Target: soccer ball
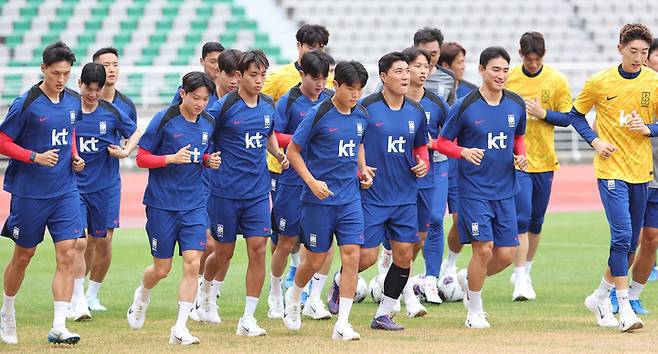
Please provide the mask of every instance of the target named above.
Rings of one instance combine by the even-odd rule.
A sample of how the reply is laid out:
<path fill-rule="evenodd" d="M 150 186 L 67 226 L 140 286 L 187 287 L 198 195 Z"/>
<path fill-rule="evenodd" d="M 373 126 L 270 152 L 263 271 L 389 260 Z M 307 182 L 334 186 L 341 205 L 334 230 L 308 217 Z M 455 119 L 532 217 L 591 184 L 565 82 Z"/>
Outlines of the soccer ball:
<path fill-rule="evenodd" d="M 380 303 L 383 297 L 383 292 L 385 275 L 381 274 L 373 278 L 370 282 L 368 286 L 368 292 L 372 298 L 375 303 Z"/>
<path fill-rule="evenodd" d="M 464 293 L 461 287 L 458 283 L 456 279 L 453 275 L 446 275 L 438 280 L 438 289 L 439 295 L 443 301 L 454 302 L 460 301 L 464 298 Z"/>
<path fill-rule="evenodd" d="M 354 302 L 360 303 L 361 302 L 367 297 L 368 293 L 368 286 L 364 278 L 360 276 L 359 275 L 356 289 L 356 293 L 354 298 Z"/>

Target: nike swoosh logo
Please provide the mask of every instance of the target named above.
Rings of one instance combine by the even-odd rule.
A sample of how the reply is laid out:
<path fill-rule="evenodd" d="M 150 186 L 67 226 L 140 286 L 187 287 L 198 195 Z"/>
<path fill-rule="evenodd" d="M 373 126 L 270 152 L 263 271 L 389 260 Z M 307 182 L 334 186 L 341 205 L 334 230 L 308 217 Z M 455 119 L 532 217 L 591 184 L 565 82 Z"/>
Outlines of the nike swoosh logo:
<path fill-rule="evenodd" d="M 236 125 L 241 124 L 241 121 L 233 121 L 233 124 Z"/>
<path fill-rule="evenodd" d="M 344 334 L 338 331 L 335 332 L 338 334 L 340 334 L 338 335 L 342 337 L 343 335 Z"/>
<path fill-rule="evenodd" d="M 313 305 L 308 306 L 310 307 L 313 312 L 317 312 L 315 308 L 314 309 Z"/>
<path fill-rule="evenodd" d="M 175 340 L 176 338 L 177 340 L 182 342 L 182 337 L 180 337 L 174 336 Z"/>
<path fill-rule="evenodd" d="M 245 332 L 249 333 L 250 332 L 249 329 L 245 328 L 247 327 L 242 326 L 241 327 Z"/>
<path fill-rule="evenodd" d="M 597 307 L 597 308 L 599 312 L 600 318 L 603 319 L 605 317 L 600 308 L 601 307 Z"/>
<path fill-rule="evenodd" d="M 178 138 L 184 135 L 179 133 L 178 134 L 174 134 L 174 138 Z"/>
<path fill-rule="evenodd" d="M 333 132 L 332 133 L 338 130 L 338 128 L 329 128 L 329 132 Z"/>
<path fill-rule="evenodd" d="M 198 304 L 196 304 L 195 308 L 198 310 L 200 307 L 200 305 Z"/>
<path fill-rule="evenodd" d="M 375 127 L 380 127 L 384 125 L 384 123 L 377 122 L 375 125 L 377 126 Z"/>
<path fill-rule="evenodd" d="M 133 312 L 132 308 L 130 308 L 128 312 L 130 314 L 134 313 Z"/>
<path fill-rule="evenodd" d="M 39 118 L 39 119 L 40 122 L 44 122 L 49 118 L 45 117 L 43 118 Z"/>
<path fill-rule="evenodd" d="M 606 98 L 608 101 L 613 99 L 619 96 L 617 95 L 615 96 L 611 96 L 613 97 L 606 96 Z"/>
<path fill-rule="evenodd" d="M 484 122 L 484 120 L 476 120 L 473 122 L 477 125 L 478 125 Z"/>

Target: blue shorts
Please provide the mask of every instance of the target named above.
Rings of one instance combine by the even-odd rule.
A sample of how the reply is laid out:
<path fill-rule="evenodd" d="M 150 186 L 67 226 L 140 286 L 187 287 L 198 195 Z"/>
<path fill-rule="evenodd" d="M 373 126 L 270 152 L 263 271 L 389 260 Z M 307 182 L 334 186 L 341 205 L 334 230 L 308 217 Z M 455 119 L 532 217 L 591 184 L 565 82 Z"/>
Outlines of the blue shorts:
<path fill-rule="evenodd" d="M 303 186 L 299 185 L 291 185 L 279 184 L 276 198 L 272 211 L 273 221 L 273 231 L 280 236 L 298 237 L 300 230 L 301 216 L 302 212 L 301 210 L 302 206 L 301 197 Z"/>
<path fill-rule="evenodd" d="M 363 204 L 364 228 L 364 242 L 362 248 L 371 248 L 378 247 L 386 238 L 390 241 L 404 242 L 409 243 L 417 243 L 420 239 L 417 233 L 418 225 L 417 204 L 409 204 L 397 206 L 381 206 L 370 204 Z"/>
<path fill-rule="evenodd" d="M 232 243 L 236 242 L 238 231 L 241 231 L 244 237 L 269 237 L 271 233 L 270 203 L 268 195 L 249 199 L 236 199 L 224 198 L 211 195 L 208 204 L 208 211 L 211 221 L 211 234 L 216 241 L 223 243 Z"/>
<path fill-rule="evenodd" d="M 10 214 L 2 230 L 1 235 L 12 239 L 18 245 L 25 248 L 33 248 L 43 241 L 46 225 L 54 242 L 79 238 L 82 233 L 82 226 L 80 220 L 80 197 L 78 191 L 54 198 L 42 199 L 24 198 L 12 195 L 10 203 Z"/>
<path fill-rule="evenodd" d="M 360 199 L 341 205 L 327 205 L 307 203 L 302 203 L 302 216 L 301 223 L 303 231 L 301 241 L 309 251 L 316 253 L 324 253 L 328 251 L 332 244 L 335 234 L 338 246 L 349 244 L 362 245 L 364 241 L 364 223 L 363 212 Z"/>
<path fill-rule="evenodd" d="M 173 257 L 175 246 L 178 243 L 180 255 L 183 251 L 191 250 L 197 250 L 201 251 L 205 250 L 206 245 L 205 220 L 206 208 L 199 208 L 187 211 L 170 211 L 146 206 L 146 212 L 147 218 L 146 229 L 150 243 L 152 256 L 163 259 L 168 259 Z"/>
<path fill-rule="evenodd" d="M 465 198 L 460 198 L 459 202 L 461 207 L 458 217 L 459 238 L 463 245 L 476 241 L 483 242 L 488 242 L 493 241 L 495 247 L 512 247 L 518 245 L 518 231 L 516 223 L 516 210 L 514 198 L 510 197 L 502 200 L 484 200 Z"/>
<path fill-rule="evenodd" d="M 658 228 L 658 189 L 652 188 L 648 188 L 648 198 L 647 205 L 645 213 L 644 222 L 644 227 L 654 228 Z"/>
<path fill-rule="evenodd" d="M 112 229 L 119 228 L 120 224 L 120 215 L 121 193 L 121 180 L 119 182 L 113 185 L 109 189 L 109 193 L 107 223 L 107 228 Z"/>
<path fill-rule="evenodd" d="M 429 188 L 425 189 L 419 189 L 417 197 L 417 216 L 418 232 L 427 232 L 429 228 L 430 224 L 431 214 L 431 206 L 434 195 L 435 188 Z M 437 206 L 433 206 L 436 208 Z"/>
<path fill-rule="evenodd" d="M 448 158 L 448 201 L 447 199 L 448 206 L 448 212 L 451 214 L 458 213 L 459 205 L 459 195 L 457 179 L 458 167 L 458 159 L 452 158 Z"/>
<path fill-rule="evenodd" d="M 270 171 L 271 189 L 270 194 L 271 192 L 272 200 L 275 200 L 279 185 L 278 184 L 278 180 L 280 176 L 280 173 L 277 173 Z"/>
<path fill-rule="evenodd" d="M 537 173 L 527 173 L 522 171 L 516 170 L 516 177 L 519 182 L 520 190 L 515 196 L 516 209 L 517 213 L 517 222 L 518 232 L 521 234 L 528 232 L 535 234 L 540 234 L 541 232 L 545 214 L 548 206 L 554 173 L 553 171 Z"/>
<path fill-rule="evenodd" d="M 90 193 L 80 193 L 80 218 L 83 229 L 86 230 L 86 235 L 98 238 L 104 238 L 107 234 L 107 227 L 109 224 L 107 219 L 109 214 L 109 204 L 111 192 L 110 188 Z"/>

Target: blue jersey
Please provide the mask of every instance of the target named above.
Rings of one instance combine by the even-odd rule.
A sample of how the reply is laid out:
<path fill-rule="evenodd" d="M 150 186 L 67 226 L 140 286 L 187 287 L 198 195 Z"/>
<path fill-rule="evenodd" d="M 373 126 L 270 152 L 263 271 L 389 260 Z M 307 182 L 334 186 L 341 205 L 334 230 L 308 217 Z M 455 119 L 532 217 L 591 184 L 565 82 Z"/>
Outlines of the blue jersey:
<path fill-rule="evenodd" d="M 85 168 L 77 174 L 78 187 L 81 193 L 91 193 L 109 187 L 119 179 L 118 159 L 110 156 L 108 150 L 108 145 L 118 145 L 118 137 L 128 138 L 136 131 L 136 125 L 128 116 L 114 105 L 101 99 L 97 108 L 90 114 L 80 112 L 76 125 L 76 133 L 78 153 L 85 161 Z"/>
<path fill-rule="evenodd" d="M 215 119 L 216 124 L 214 133 L 212 137 L 213 149 L 221 152 L 222 162 L 220 169 L 211 171 L 210 186 L 210 193 L 215 196 L 232 199 L 250 199 L 267 195 L 270 191 L 270 178 L 266 160 L 266 145 L 268 137 L 273 133 L 275 109 L 274 103 L 270 97 L 264 94 L 259 94 L 257 106 L 249 108 L 239 95 L 237 91 L 233 91 L 215 103 L 209 112 Z"/>
<path fill-rule="evenodd" d="M 137 122 L 137 113 L 136 108 L 133 101 L 118 90 L 115 90 L 115 95 L 112 101 L 112 103 L 124 113 L 136 124 Z"/>
<path fill-rule="evenodd" d="M 456 94 L 457 99 L 459 99 L 465 96 L 472 91 L 478 88 L 477 86 L 467 81 L 463 80 L 459 82 L 459 85 L 457 89 Z"/>
<path fill-rule="evenodd" d="M 447 119 L 449 108 L 445 100 L 431 91 L 425 89 L 425 93 L 419 102 L 424 109 L 428 132 L 433 139 L 437 139 L 441 129 Z M 430 168 L 426 176 L 418 179 L 418 185 L 420 189 L 434 188 L 434 176 L 436 172 L 434 168 Z M 440 162 L 441 161 L 446 161 L 443 155 L 437 152 L 431 151 L 430 161 Z"/>
<path fill-rule="evenodd" d="M 302 84 L 298 84 L 280 98 L 276 105 L 276 116 L 274 130 L 278 132 L 293 135 L 297 128 L 312 107 L 332 96 L 333 92 L 327 89 L 322 91 L 317 100 L 313 101 L 302 93 L 300 86 Z M 291 169 L 283 170 L 278 180 L 278 183 L 288 185 L 303 185 L 304 183 L 297 173 L 292 167 Z"/>
<path fill-rule="evenodd" d="M 59 103 L 53 103 L 43 92 L 39 87 L 40 83 L 30 88 L 27 92 L 15 99 L 10 107 L 5 119 L 0 125 L 0 130 L 12 138 L 17 145 L 41 154 L 51 149 L 59 149 L 58 154 L 59 158 L 57 164 L 52 168 L 39 165 L 35 163 L 29 164 L 11 159 L 5 173 L 4 190 L 14 195 L 25 198 L 39 198 L 43 199 L 61 196 L 77 190 L 76 176 L 72 168 L 72 137 L 78 113 L 80 109 L 80 95 L 66 87 L 59 97 Z"/>
<path fill-rule="evenodd" d="M 329 98 L 314 107 L 308 112 L 307 118 L 303 119 L 292 138 L 293 142 L 301 147 L 306 165 L 314 178 L 325 182 L 334 195 L 321 200 L 316 197 L 307 185 L 304 186 L 301 198 L 304 202 L 316 204 L 331 205 L 341 205 L 360 199 L 360 188 L 357 176 L 357 164 L 358 147 L 362 143 L 364 134 L 368 125 L 368 115 L 364 107 L 357 104 L 348 116 L 338 112 Z"/>
<path fill-rule="evenodd" d="M 208 103 L 207 106 L 206 111 L 210 111 L 209 110 L 219 99 L 216 92 L 212 92 L 209 97 Z M 176 91 L 175 95 L 171 102 L 171 104 L 180 104 L 181 102 L 181 97 L 179 92 L 182 87 L 183 86 L 179 86 Z"/>
<path fill-rule="evenodd" d="M 479 90 L 475 90 L 455 103 L 450 109 L 449 118 L 440 134 L 445 138 L 451 140 L 457 139 L 460 146 L 471 148 L 479 148 L 485 150 L 481 165 L 477 166 L 463 159 L 458 159 L 457 180 L 460 196 L 473 199 L 498 200 L 513 197 L 517 189 L 516 183 L 513 150 L 514 136 L 525 134 L 526 116 L 525 103 L 521 97 L 504 89 L 500 103 L 496 106 L 489 105 L 480 94 Z"/>
<path fill-rule="evenodd" d="M 407 204 L 416 204 L 418 185 L 415 174 L 410 169 L 417 164 L 413 151 L 414 148 L 426 145 L 428 141 L 427 122 L 425 112 L 422 106 L 415 101 L 405 98 L 402 107 L 396 111 L 390 109 L 381 93 L 377 92 L 363 99 L 362 104 L 368 112 L 369 123 L 364 135 L 365 154 L 367 165 L 377 168 L 375 180 L 371 188 L 361 191 L 362 203 L 384 206 L 395 206 Z"/>
<path fill-rule="evenodd" d="M 203 112 L 194 123 L 188 121 L 182 116 L 178 105 L 173 105 L 155 114 L 139 142 L 140 147 L 149 151 L 155 155 L 168 155 L 177 153 L 180 149 L 189 144 L 192 163 L 184 164 L 171 164 L 161 168 L 150 169 L 144 200 L 145 205 L 160 209 L 175 211 L 191 210 L 205 206 L 207 201 L 207 193 L 204 188 L 200 188 L 202 184 L 203 154 L 209 152 L 210 139 L 214 126 L 214 120 L 207 112 Z"/>

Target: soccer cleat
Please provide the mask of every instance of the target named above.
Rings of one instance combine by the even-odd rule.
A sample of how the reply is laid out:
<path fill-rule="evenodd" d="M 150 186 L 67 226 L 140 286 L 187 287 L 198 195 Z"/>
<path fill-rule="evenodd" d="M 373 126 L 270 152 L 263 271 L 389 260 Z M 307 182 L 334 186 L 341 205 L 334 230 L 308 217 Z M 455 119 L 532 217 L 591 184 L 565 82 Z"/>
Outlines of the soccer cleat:
<path fill-rule="evenodd" d="M 307 285 L 307 286 L 303 288 L 303 290 L 301 294 L 301 304 L 302 310 L 310 297 L 310 290 L 309 290 L 312 283 L 312 279 Z"/>
<path fill-rule="evenodd" d="M 653 282 L 657 281 L 658 279 L 658 266 L 655 266 L 649 276 L 648 281 Z"/>
<path fill-rule="evenodd" d="M 330 290 L 327 302 L 328 311 L 333 315 L 337 315 L 339 310 L 339 297 L 340 299 L 339 286 L 335 280 L 335 273 L 334 275 L 331 289 Z"/>
<path fill-rule="evenodd" d="M 127 318 L 129 326 L 134 330 L 138 330 L 142 328 L 144 324 L 145 320 L 146 311 L 147 311 L 150 300 L 143 302 L 139 301 L 139 288 L 135 290 L 133 302 L 129 308 L 127 312 Z"/>
<path fill-rule="evenodd" d="M 69 330 L 65 328 L 62 330 L 57 330 L 53 328 L 50 331 L 48 335 L 48 342 L 55 344 L 68 344 L 73 345 L 77 344 L 80 340 L 80 336 L 78 334 L 70 332 Z"/>
<path fill-rule="evenodd" d="M 490 328 L 490 325 L 487 319 L 487 316 L 485 312 L 472 313 L 469 311 L 464 325 L 468 328 L 477 329 L 483 329 Z"/>
<path fill-rule="evenodd" d="M 86 297 L 88 307 L 90 311 L 100 311 L 102 312 L 107 310 L 105 306 L 101 305 L 99 299 L 96 297 L 88 297 L 87 299 Z"/>
<path fill-rule="evenodd" d="M 527 279 L 526 279 L 522 277 L 517 277 L 516 280 L 517 280 L 514 289 L 512 297 L 513 302 L 514 301 L 526 301 L 530 298 Z"/>
<path fill-rule="evenodd" d="M 619 318 L 619 329 L 623 332 L 628 332 L 639 329 L 643 328 L 643 322 L 631 309 L 627 309 L 627 311 L 621 311 Z"/>
<path fill-rule="evenodd" d="M 354 331 L 352 327 L 349 323 L 339 328 L 337 323 L 334 327 L 332 337 L 333 340 L 353 341 L 360 340 L 360 335 L 358 332 Z"/>
<path fill-rule="evenodd" d="M 383 315 L 372 319 L 371 324 L 371 329 L 378 329 L 390 331 L 400 331 L 404 329 L 404 327 L 395 323 L 390 315 Z"/>
<path fill-rule="evenodd" d="M 290 288 L 293 286 L 293 282 L 296 274 L 297 268 L 298 267 L 290 266 L 285 280 L 284 285 L 286 288 Z"/>
<path fill-rule="evenodd" d="M 619 311 L 619 307 L 618 300 L 616 295 L 616 291 L 614 288 L 610 291 L 609 296 L 610 301 L 612 308 L 612 312 L 613 314 L 617 314 Z"/>
<path fill-rule="evenodd" d="M 0 338 L 4 343 L 9 344 L 17 344 L 18 342 L 17 337 L 16 322 L 14 317 L 5 316 L 3 313 L 0 317 Z"/>
<path fill-rule="evenodd" d="M 422 292 L 424 295 L 427 302 L 433 304 L 437 304 L 437 305 L 442 303 L 441 297 L 439 295 L 438 291 L 437 282 L 432 280 L 426 277 L 421 286 L 422 288 Z"/>
<path fill-rule="evenodd" d="M 169 344 L 174 345 L 188 345 L 199 344 L 200 342 L 198 338 L 192 335 L 186 327 L 180 328 L 174 326 L 171 329 L 169 341 Z"/>
<path fill-rule="evenodd" d="M 639 300 L 629 300 L 631 307 L 635 313 L 635 314 L 640 315 L 645 315 L 650 313 L 650 311 L 645 309 L 642 304 L 641 300 L 637 299 Z"/>
<path fill-rule="evenodd" d="M 295 303 L 292 299 L 292 288 L 290 288 L 286 291 L 285 298 L 285 309 L 282 316 L 284 324 L 290 331 L 299 331 L 301 327 L 301 307 L 299 303 Z"/>
<path fill-rule="evenodd" d="M 412 297 L 409 301 L 405 301 L 406 313 L 409 318 L 413 318 L 425 316 L 427 312 L 426 308 L 422 305 L 417 297 Z"/>
<path fill-rule="evenodd" d="M 75 300 L 70 304 L 70 308 L 69 312 L 70 318 L 77 322 L 83 322 L 91 320 L 92 318 L 87 302 L 85 297 L 82 297 Z"/>
<path fill-rule="evenodd" d="M 268 314 L 268 318 L 273 319 L 280 319 L 284 318 L 284 300 L 282 295 L 277 295 L 270 293 L 268 296 L 268 303 L 269 307 Z"/>
<path fill-rule="evenodd" d="M 527 281 L 527 290 L 528 300 L 535 300 L 536 298 L 536 293 L 532 284 L 532 281 L 530 276 L 529 275 L 526 277 Z"/>
<path fill-rule="evenodd" d="M 256 319 L 253 317 L 241 317 L 237 326 L 236 335 L 241 336 L 254 337 L 263 336 L 267 334 L 266 330 L 260 327 L 257 323 Z"/>
<path fill-rule="evenodd" d="M 602 327 L 615 327 L 619 326 L 619 323 L 612 313 L 612 306 L 610 302 L 609 298 L 602 301 L 599 301 L 594 294 L 588 296 L 585 300 L 585 305 L 596 317 L 598 325 Z"/>
<path fill-rule="evenodd" d="M 321 300 L 317 298 L 310 298 L 307 302 L 303 309 L 302 314 L 315 320 L 320 320 L 331 319 L 332 315 L 325 307 Z"/>

